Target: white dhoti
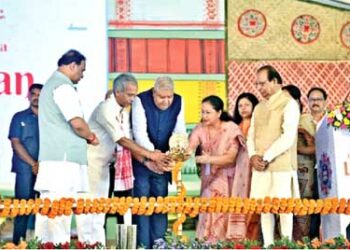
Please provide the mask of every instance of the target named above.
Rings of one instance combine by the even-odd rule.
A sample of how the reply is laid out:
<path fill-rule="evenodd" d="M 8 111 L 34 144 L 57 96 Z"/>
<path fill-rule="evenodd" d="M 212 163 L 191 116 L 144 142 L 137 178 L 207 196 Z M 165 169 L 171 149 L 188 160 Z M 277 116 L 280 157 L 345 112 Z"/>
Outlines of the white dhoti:
<path fill-rule="evenodd" d="M 85 235 L 89 237 L 83 240 L 91 243 L 99 242 L 105 245 L 106 241 L 104 225 L 105 221 L 105 213 L 98 214 L 86 214 L 76 216 L 77 228 L 78 234 Z M 88 171 L 90 188 L 90 193 L 89 191 L 90 198 L 108 198 L 109 182 L 109 166 L 100 167 L 89 163 Z"/>
<path fill-rule="evenodd" d="M 45 161 L 39 163 L 39 171 L 34 189 L 40 192 L 40 199 L 49 198 L 51 201 L 67 197 L 76 199 L 79 198 L 80 194 L 87 192 L 89 188 L 88 183 L 87 166 L 81 165 L 75 163 L 63 161 Z M 57 216 L 56 218 L 50 219 L 46 216 L 38 215 L 36 216 L 35 231 L 35 236 L 39 238 L 42 242 L 46 242 L 61 243 L 70 242 L 71 222 L 72 216 Z M 86 236 L 77 234 L 80 241 Z"/>
<path fill-rule="evenodd" d="M 280 198 L 300 198 L 298 180 L 296 171 L 259 171 L 253 170 L 252 178 L 251 183 L 251 189 L 250 198 L 265 198 L 266 196 Z M 267 247 L 274 243 L 274 238 L 275 218 L 273 214 L 269 213 L 261 213 L 261 220 L 262 230 L 264 242 L 264 246 Z M 293 214 L 280 214 L 281 232 L 282 236 L 292 239 L 293 223 Z"/>

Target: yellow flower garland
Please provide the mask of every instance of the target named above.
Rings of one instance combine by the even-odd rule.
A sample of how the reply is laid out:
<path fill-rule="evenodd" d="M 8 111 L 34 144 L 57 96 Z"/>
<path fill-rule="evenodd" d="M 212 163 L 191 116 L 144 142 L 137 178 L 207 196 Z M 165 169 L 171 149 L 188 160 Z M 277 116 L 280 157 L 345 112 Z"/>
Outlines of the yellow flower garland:
<path fill-rule="evenodd" d="M 110 198 L 82 199 L 63 198 L 59 200 L 39 199 L 20 200 L 16 199 L 6 199 L 0 200 L 0 217 L 15 217 L 19 215 L 40 214 L 45 215 L 51 218 L 63 215 L 97 213 L 125 214 L 128 209 L 131 209 L 132 214 L 145 215 L 164 213 L 181 213 L 193 217 L 197 216 L 200 213 L 239 213 L 243 214 L 252 213 L 272 213 L 276 214 L 283 213 L 292 213 L 296 215 L 302 215 L 319 213 L 323 215 L 333 213 L 350 215 L 350 199 L 340 198 L 330 198 L 314 200 L 315 199 L 273 198 L 267 197 L 263 199 L 251 199 L 216 197 L 212 198 L 198 197 L 187 197 L 169 196 L 167 197 L 136 198 L 130 197 Z"/>

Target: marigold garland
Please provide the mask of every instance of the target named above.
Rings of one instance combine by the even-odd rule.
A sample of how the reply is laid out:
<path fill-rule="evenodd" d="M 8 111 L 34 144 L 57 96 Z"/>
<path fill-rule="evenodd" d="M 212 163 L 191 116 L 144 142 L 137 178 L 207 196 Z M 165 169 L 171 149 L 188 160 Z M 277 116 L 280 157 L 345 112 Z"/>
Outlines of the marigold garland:
<path fill-rule="evenodd" d="M 178 218 L 173 225 L 173 232 L 177 235 L 178 235 L 180 228 L 180 227 L 185 220 L 186 220 L 186 217 L 183 212 L 184 206 L 183 206 L 185 194 L 186 194 L 186 190 L 184 185 L 180 179 L 179 181 L 179 174 L 183 165 L 184 162 L 181 160 L 177 160 L 179 161 L 175 161 L 175 166 L 172 171 L 172 179 L 175 183 L 177 188 L 178 197 L 179 201 L 177 202 L 177 206 L 172 206 L 170 210 L 171 214 L 172 213 L 176 212 L 178 214 Z M 185 219 L 183 219 L 183 215 L 184 217 Z"/>
<path fill-rule="evenodd" d="M 130 197 L 110 198 L 82 199 L 63 198 L 59 200 L 41 199 L 30 200 L 6 199 L 0 200 L 0 217 L 12 217 L 39 213 L 53 218 L 57 216 L 63 215 L 96 213 L 125 214 L 128 209 L 131 209 L 132 214 L 145 215 L 164 213 L 181 213 L 193 217 L 201 213 L 272 213 L 276 214 L 281 213 L 293 213 L 296 215 L 302 215 L 319 213 L 323 215 L 328 214 L 350 214 L 350 199 L 341 198 L 312 199 L 297 199 L 273 198 L 267 197 L 263 199 L 234 198 L 216 197 L 211 198 L 203 197 L 189 197 L 170 196 L 166 197 L 153 197 L 149 198 L 145 197 L 137 198 Z"/>
<path fill-rule="evenodd" d="M 178 175 L 180 172 L 183 165 L 183 162 L 181 161 L 177 161 L 175 164 L 175 166 L 172 171 L 172 180 L 174 180 L 177 187 L 178 192 L 178 196 L 183 197 L 184 197 L 186 193 L 186 189 L 183 183 L 178 181 Z"/>
<path fill-rule="evenodd" d="M 181 213 L 181 215 L 173 225 L 173 230 L 176 234 L 180 225 L 186 220 L 186 216 L 194 217 L 201 213 L 225 213 L 229 212 L 246 214 L 249 213 L 293 213 L 300 216 L 308 214 L 319 213 L 323 215 L 331 213 L 346 214 L 350 214 L 350 200 L 334 198 L 328 198 L 323 200 L 303 199 L 285 199 L 273 198 L 267 197 L 263 199 L 250 199 L 215 197 L 214 198 L 198 197 L 178 197 L 171 196 L 167 197 L 148 198 L 144 197 L 138 198 L 126 197 L 106 199 L 107 198 L 89 199 L 84 200 L 82 199 L 75 200 L 70 198 L 63 198 L 59 200 L 40 199 L 32 200 L 5 199 L 1 201 L 0 210 L 1 217 L 34 214 L 38 213 L 53 218 L 57 216 L 64 215 L 87 213 L 114 213 L 125 214 L 130 207 L 132 214 L 144 215 L 148 216 L 153 214 L 166 213 Z"/>
<path fill-rule="evenodd" d="M 125 214 L 129 208 L 132 214 L 143 215 L 149 216 L 153 214 L 157 214 L 174 213 L 181 214 L 177 221 L 173 225 L 173 230 L 176 234 L 180 225 L 185 221 L 187 216 L 194 217 L 201 213 L 240 213 L 244 214 L 261 213 L 292 213 L 299 216 L 314 214 L 319 213 L 322 215 L 331 214 L 350 214 L 350 199 L 340 198 L 312 199 L 276 198 L 266 197 L 263 199 L 259 199 L 215 197 L 211 198 L 203 197 L 192 197 L 170 196 L 166 197 L 148 197 L 135 198 L 131 197 L 82 199 L 63 198 L 59 200 L 41 199 L 30 200 L 6 199 L 0 200 L 0 217 L 13 217 L 39 213 L 50 218 L 63 215 L 96 213 Z"/>

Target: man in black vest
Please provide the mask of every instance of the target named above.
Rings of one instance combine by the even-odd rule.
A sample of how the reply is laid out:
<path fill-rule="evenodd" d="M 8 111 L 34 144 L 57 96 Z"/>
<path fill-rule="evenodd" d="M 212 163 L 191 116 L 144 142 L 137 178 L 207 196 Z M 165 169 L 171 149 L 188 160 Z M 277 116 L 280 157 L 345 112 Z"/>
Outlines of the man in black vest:
<path fill-rule="evenodd" d="M 164 152 L 169 151 L 169 139 L 173 133 L 186 133 L 184 117 L 184 107 L 182 97 L 174 93 L 174 84 L 170 77 L 163 76 L 157 78 L 153 88 L 147 91 L 140 93 L 135 99 L 132 105 L 132 128 L 136 143 L 144 147 L 149 150 L 157 150 Z M 134 197 L 140 197 L 144 196 L 149 197 L 168 196 L 168 183 L 171 177 L 167 163 L 161 164 L 155 164 L 148 159 L 144 158 L 140 161 L 133 159 L 133 167 L 135 180 L 134 183 Z M 154 214 L 150 216 L 134 216 L 134 220 L 137 225 L 137 245 L 142 245 L 146 248 L 151 248 L 155 240 L 163 238 L 167 228 L 167 214 Z"/>

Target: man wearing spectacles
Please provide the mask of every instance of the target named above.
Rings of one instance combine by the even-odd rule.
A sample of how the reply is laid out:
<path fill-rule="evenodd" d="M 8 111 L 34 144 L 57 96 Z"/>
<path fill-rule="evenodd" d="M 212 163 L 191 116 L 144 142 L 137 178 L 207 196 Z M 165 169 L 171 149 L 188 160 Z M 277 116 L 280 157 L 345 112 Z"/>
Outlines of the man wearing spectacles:
<path fill-rule="evenodd" d="M 307 96 L 308 100 L 308 104 L 310 111 L 311 120 L 314 130 L 314 134 L 316 133 L 317 129 L 326 113 L 327 99 L 327 94 L 325 90 L 319 87 L 314 87 L 309 90 Z M 310 239 L 315 238 L 319 238 L 320 224 L 321 222 L 319 213 L 311 215 L 310 230 L 310 236 L 309 234 Z M 318 187 L 317 170 L 317 164 L 314 169 L 313 177 L 314 177 L 312 189 L 313 193 L 313 199 L 319 199 Z"/>
<path fill-rule="evenodd" d="M 327 94 L 325 90 L 321 88 L 317 87 L 315 87 L 310 89 L 307 95 L 308 99 L 309 108 L 315 124 L 318 124 L 319 122 L 324 116 L 326 112 L 327 100 Z"/>
<path fill-rule="evenodd" d="M 257 89 L 264 98 L 256 107 L 254 111 L 248 135 L 248 152 L 250 156 L 250 163 L 253 169 L 250 198 L 264 198 L 267 196 L 281 198 L 299 197 L 299 189 L 297 181 L 297 149 L 296 145 L 297 137 L 297 132 L 300 114 L 297 102 L 281 89 L 282 85 L 282 79 L 279 73 L 271 65 L 267 65 L 260 68 L 257 72 L 257 81 L 256 85 Z M 267 247 L 274 242 L 275 217 L 270 213 L 261 213 L 261 221 L 264 244 Z M 293 226 L 293 214 L 280 214 L 281 235 L 291 239 Z"/>

